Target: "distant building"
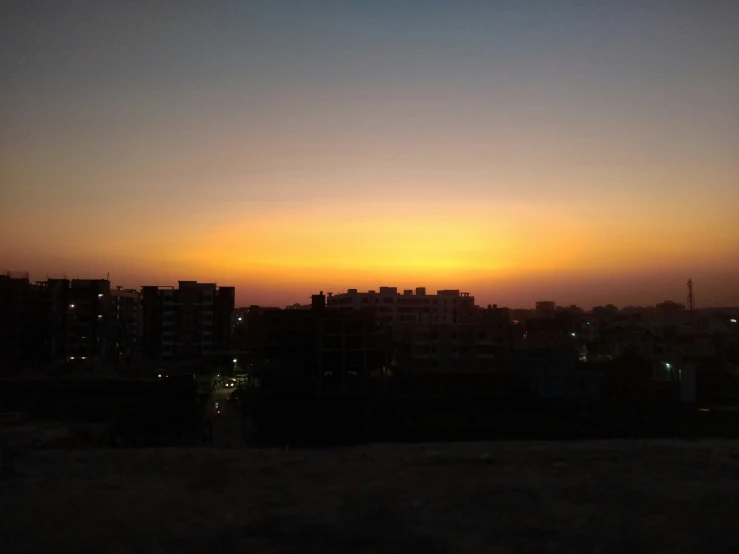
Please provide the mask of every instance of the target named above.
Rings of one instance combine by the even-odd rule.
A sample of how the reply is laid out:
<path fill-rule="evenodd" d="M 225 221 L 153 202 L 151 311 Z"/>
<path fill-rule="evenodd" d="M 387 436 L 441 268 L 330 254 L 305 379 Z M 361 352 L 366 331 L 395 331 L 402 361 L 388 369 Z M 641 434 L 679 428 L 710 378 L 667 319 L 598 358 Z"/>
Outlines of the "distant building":
<path fill-rule="evenodd" d="M 535 310 L 538 317 L 549 317 L 553 318 L 556 313 L 556 303 L 552 301 L 537 301 Z"/>
<path fill-rule="evenodd" d="M 268 363 L 278 371 L 289 368 L 305 382 L 309 382 L 320 392 L 359 390 L 366 386 L 366 379 L 390 363 L 391 345 L 389 327 L 379 323 L 371 310 L 326 309 L 326 298 L 324 294 L 313 295 L 310 309 L 290 309 L 250 307 L 246 319 L 248 341 L 246 348 L 257 363 Z M 281 379 L 287 384 L 288 378 L 282 373 Z"/>
<path fill-rule="evenodd" d="M 106 358 L 107 351 L 110 299 L 110 284 L 109 280 L 73 279 L 66 293 L 67 304 L 66 308 L 65 351 L 65 356 L 68 361 L 80 360 L 94 362 L 99 362 Z M 65 308 L 58 302 L 56 308 L 61 311 Z"/>
<path fill-rule="evenodd" d="M 141 293 L 142 325 L 141 348 L 142 354 L 149 359 L 181 359 L 198 357 L 229 348 L 233 326 L 232 321 L 232 314 L 234 310 L 235 287 L 219 287 L 213 283 L 199 283 L 195 281 L 179 281 L 179 287 L 143 286 Z"/>
<path fill-rule="evenodd" d="M 6 272 L 0 276 L 0 370 L 4 373 L 13 373 L 30 366 L 39 366 L 50 361 L 49 343 L 50 339 L 50 300 L 44 288 L 30 282 L 28 273 L 14 272 Z"/>
<path fill-rule="evenodd" d="M 474 311 L 474 298 L 468 293 L 457 290 L 440 290 L 435 294 L 427 294 L 425 287 L 418 287 L 414 290 L 407 289 L 400 293 L 396 287 L 380 287 L 378 292 L 374 290 L 360 292 L 356 289 L 349 289 L 346 293 L 328 294 L 328 308 L 350 308 L 355 310 L 368 309 L 375 313 L 379 321 L 393 325 L 424 323 L 429 324 L 448 324 L 458 322 L 460 317 Z"/>
<path fill-rule="evenodd" d="M 524 360 L 524 374 L 529 385 L 530 391 L 537 398 L 543 400 L 598 400 L 601 395 L 604 372 L 579 363 L 575 357 L 571 356 L 568 352 L 555 349 L 543 349 L 530 352 Z"/>
<path fill-rule="evenodd" d="M 106 279 L 49 279 L 34 285 L 44 298 L 47 309 L 44 319 L 48 330 L 43 344 L 44 356 L 48 361 L 57 362 L 63 361 L 86 365 L 93 365 L 102 362 L 107 356 L 110 284 Z"/>
<path fill-rule="evenodd" d="M 685 305 L 671 301 L 665 301 L 660 303 L 655 306 L 658 313 L 665 317 L 678 316 L 676 315 L 680 314 L 685 311 Z"/>
<path fill-rule="evenodd" d="M 137 355 L 140 341 L 139 337 L 141 310 L 140 312 L 141 293 L 132 289 L 123 289 L 118 286 L 115 290 L 111 290 L 110 295 L 109 323 L 108 328 L 108 357 L 119 366 L 123 364 L 130 364 Z"/>
<path fill-rule="evenodd" d="M 496 323 L 492 322 L 473 324 L 444 324 L 432 325 L 418 324 L 404 329 L 398 342 L 397 361 L 399 367 L 405 371 L 440 374 L 445 373 L 490 373 L 503 370 L 502 361 L 508 357 L 504 355 L 514 347 L 514 326 L 508 321 Z"/>

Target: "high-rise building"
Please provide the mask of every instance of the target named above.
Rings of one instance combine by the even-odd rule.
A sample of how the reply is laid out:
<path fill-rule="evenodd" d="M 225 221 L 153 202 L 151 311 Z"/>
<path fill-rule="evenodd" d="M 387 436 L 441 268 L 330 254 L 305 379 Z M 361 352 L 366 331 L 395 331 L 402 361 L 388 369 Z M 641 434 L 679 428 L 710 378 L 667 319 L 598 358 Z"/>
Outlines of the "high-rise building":
<path fill-rule="evenodd" d="M 66 314 L 64 314 L 65 306 L 60 302 L 56 302 L 56 308 L 66 320 L 66 327 L 64 335 L 65 351 L 65 356 L 68 361 L 85 360 L 96 363 L 107 358 L 108 330 L 110 323 L 110 281 L 102 279 L 72 279 L 66 293 Z"/>
<path fill-rule="evenodd" d="M 149 286 L 142 287 L 141 301 L 142 313 L 142 331 L 141 344 L 142 354 L 151 359 L 180 359 L 197 357 L 228 349 L 232 330 L 231 317 L 234 309 L 235 295 L 235 287 L 219 287 L 213 283 L 199 283 L 195 281 L 179 281 L 178 288 L 171 287 Z"/>
<path fill-rule="evenodd" d="M 44 288 L 30 282 L 28 273 L 7 272 L 0 276 L 0 370 L 4 373 L 14 373 L 29 366 L 40 366 L 49 361 L 50 325 L 50 308 L 49 299 Z"/>
<path fill-rule="evenodd" d="M 108 345 L 109 359 L 119 366 L 129 364 L 135 359 L 138 353 L 140 321 L 140 293 L 132 289 L 122 289 L 120 286 L 110 292 L 110 301 L 108 333 Z"/>

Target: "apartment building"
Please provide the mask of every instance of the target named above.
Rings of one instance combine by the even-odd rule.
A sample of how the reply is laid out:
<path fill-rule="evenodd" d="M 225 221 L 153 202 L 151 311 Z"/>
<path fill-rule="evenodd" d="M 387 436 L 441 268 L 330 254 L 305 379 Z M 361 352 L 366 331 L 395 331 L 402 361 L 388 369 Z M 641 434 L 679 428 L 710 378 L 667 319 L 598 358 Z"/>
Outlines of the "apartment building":
<path fill-rule="evenodd" d="M 371 290 L 362 293 L 356 289 L 350 289 L 345 293 L 336 294 L 328 293 L 328 308 L 336 308 L 367 309 L 374 312 L 379 321 L 396 326 L 420 323 L 431 324 L 456 324 L 462 316 L 474 310 L 474 298 L 469 293 L 456 290 L 440 290 L 433 294 L 427 294 L 425 287 L 418 287 L 414 290 L 408 289 L 399 292 L 397 287 L 383 287 L 379 291 Z"/>
<path fill-rule="evenodd" d="M 132 289 L 123 289 L 119 286 L 114 290 L 110 290 L 110 300 L 108 334 L 108 358 L 117 363 L 129 362 L 135 358 L 138 353 L 140 320 L 141 314 L 140 308 L 141 300 L 141 295 L 139 291 Z"/>
<path fill-rule="evenodd" d="M 39 366 L 49 361 L 48 347 L 50 340 L 50 328 L 49 299 L 43 288 L 30 282 L 28 272 L 7 272 L 0 275 L 0 369 L 4 373 L 14 373 L 28 366 Z"/>
<path fill-rule="evenodd" d="M 232 330 L 231 320 L 235 301 L 235 287 L 219 287 L 213 283 L 199 283 L 195 281 L 179 281 L 177 288 L 170 286 L 143 286 L 141 293 L 142 325 L 141 347 L 143 355 L 151 359 L 179 359 L 197 357 L 228 349 Z"/>
<path fill-rule="evenodd" d="M 511 322 L 486 322 L 465 324 L 415 325 L 404 329 L 398 343 L 397 361 L 399 366 L 410 372 L 443 373 L 489 373 L 501 370 L 505 359 L 514 346 L 516 329 Z"/>

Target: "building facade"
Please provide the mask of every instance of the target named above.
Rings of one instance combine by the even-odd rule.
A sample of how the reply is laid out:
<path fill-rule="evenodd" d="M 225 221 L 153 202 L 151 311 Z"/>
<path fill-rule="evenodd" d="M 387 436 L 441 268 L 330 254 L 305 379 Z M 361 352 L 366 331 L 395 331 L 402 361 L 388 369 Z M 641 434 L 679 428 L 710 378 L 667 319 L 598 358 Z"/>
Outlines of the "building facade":
<path fill-rule="evenodd" d="M 67 361 L 89 361 L 93 363 L 98 363 L 107 358 L 108 330 L 110 323 L 110 284 L 108 280 L 78 279 L 73 279 L 70 283 L 67 296 L 66 325 L 64 338 Z M 63 305 L 57 304 L 59 309 L 63 309 Z"/>
<path fill-rule="evenodd" d="M 379 323 L 372 310 L 327 309 L 325 294 L 313 295 L 311 307 L 307 309 L 290 309 L 249 307 L 247 322 L 249 342 L 248 349 L 259 362 L 267 362 L 282 371 L 280 379 L 285 383 L 289 381 L 287 369 L 294 370 L 303 381 L 320 393 L 343 392 L 363 390 L 370 376 L 381 372 L 391 361 L 391 339 L 389 326 Z"/>
<path fill-rule="evenodd" d="M 110 292 L 110 299 L 108 335 L 108 358 L 118 366 L 131 364 L 138 354 L 140 339 L 140 321 L 141 313 L 140 309 L 141 299 L 141 293 L 133 289 L 122 289 L 120 286 Z"/>
<path fill-rule="evenodd" d="M 49 345 L 50 341 L 50 305 L 49 298 L 44 288 L 30 282 L 28 273 L 14 272 L 6 272 L 0 276 L 0 371 L 5 374 L 11 374 L 28 367 L 38 367 L 50 361 Z"/>
<path fill-rule="evenodd" d="M 440 290 L 435 294 L 427 294 L 425 287 L 419 287 L 414 290 L 407 289 L 400 293 L 396 287 L 380 287 L 379 292 L 374 290 L 360 292 L 356 289 L 350 289 L 345 293 L 336 294 L 328 293 L 328 308 L 350 308 L 355 310 L 366 309 L 372 311 L 381 322 L 395 326 L 421 323 L 428 324 L 450 324 L 458 322 L 460 318 L 474 310 L 474 298 L 467 293 L 456 290 Z"/>
<path fill-rule="evenodd" d="M 235 287 L 219 287 L 213 283 L 199 283 L 195 281 L 179 281 L 178 288 L 172 287 L 148 286 L 142 287 L 141 295 L 142 325 L 141 347 L 143 356 L 152 359 L 181 359 L 198 357 L 229 349 L 232 330 L 232 314 L 234 310 L 235 294 Z"/>

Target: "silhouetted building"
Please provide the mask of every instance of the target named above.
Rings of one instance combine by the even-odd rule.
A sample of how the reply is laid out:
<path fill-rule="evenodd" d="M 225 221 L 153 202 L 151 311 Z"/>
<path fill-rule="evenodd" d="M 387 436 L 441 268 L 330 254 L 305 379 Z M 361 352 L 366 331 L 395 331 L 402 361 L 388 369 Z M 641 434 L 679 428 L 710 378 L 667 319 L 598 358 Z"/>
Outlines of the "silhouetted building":
<path fill-rule="evenodd" d="M 556 303 L 552 301 L 537 301 L 535 310 L 537 316 L 542 317 L 554 317 L 556 312 Z"/>
<path fill-rule="evenodd" d="M 139 346 L 140 322 L 141 315 L 140 306 L 141 294 L 135 290 L 118 287 L 110 292 L 110 303 L 108 333 L 108 357 L 118 366 L 130 364 L 137 355 Z"/>
<path fill-rule="evenodd" d="M 179 281 L 179 287 L 144 286 L 141 293 L 142 327 L 141 347 L 143 355 L 151 359 L 181 359 L 198 357 L 229 348 L 232 331 L 232 314 L 234 309 L 235 287 L 219 287 L 212 283 L 198 283 L 194 281 Z"/>
<path fill-rule="evenodd" d="M 89 361 L 89 363 L 98 363 L 107 357 L 108 330 L 110 323 L 110 284 L 108 280 L 72 279 L 66 292 L 66 323 L 63 338 L 65 346 L 65 356 L 68 361 Z M 62 318 L 65 306 L 58 301 L 54 306 Z"/>
<path fill-rule="evenodd" d="M 288 369 L 302 376 L 303 382 L 310 382 L 320 393 L 356 391 L 364 387 L 370 375 L 380 371 L 390 362 L 391 345 L 389 328 L 378 323 L 373 313 L 368 310 L 327 310 L 325 294 L 312 295 L 312 309 L 287 309 L 250 307 L 247 319 L 248 348 L 253 354 L 255 359 L 266 362 L 278 372 Z"/>
<path fill-rule="evenodd" d="M 457 323 L 461 315 L 471 313 L 474 309 L 474 298 L 468 293 L 457 290 L 440 290 L 435 294 L 427 294 L 425 287 L 419 287 L 414 290 L 408 289 L 399 294 L 397 287 L 380 287 L 378 291 L 360 292 L 356 289 L 349 289 L 346 293 L 336 294 L 329 293 L 328 308 L 350 308 L 355 310 L 368 309 L 376 313 L 378 320 L 391 325 L 423 323 L 430 324 Z"/>
<path fill-rule="evenodd" d="M 508 321 L 489 322 L 477 324 L 463 324 L 417 325 L 404 329 L 398 341 L 397 361 L 401 369 L 408 372 L 443 373 L 489 373 L 503 370 L 508 353 L 514 346 L 515 327 Z"/>
<path fill-rule="evenodd" d="M 597 401 L 601 395 L 604 372 L 586 364 L 579 363 L 576 358 L 565 351 L 554 349 L 538 349 L 528 353 L 524 360 L 524 373 L 530 392 L 539 400 Z"/>
<path fill-rule="evenodd" d="M 685 311 L 685 305 L 671 301 L 666 301 L 656 305 L 656 309 L 662 316 L 667 317 L 675 316 Z"/>
<path fill-rule="evenodd" d="M 486 308 L 475 306 L 473 310 L 466 312 L 460 316 L 459 321 L 461 323 L 486 324 L 493 325 L 502 325 L 507 326 L 513 322 L 513 314 L 509 308 L 503 307 L 499 307 L 497 305 L 488 305 Z"/>
<path fill-rule="evenodd" d="M 50 305 L 49 298 L 44 288 L 29 281 L 28 273 L 7 272 L 0 276 L 0 370 L 4 373 L 13 373 L 28 366 L 39 366 L 50 360 L 50 353 L 48 347 L 50 340 Z"/>

